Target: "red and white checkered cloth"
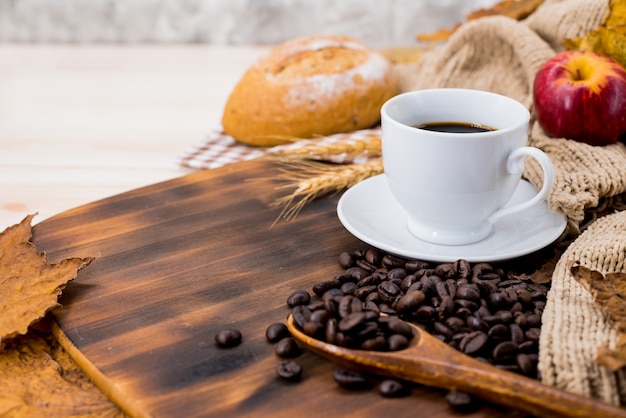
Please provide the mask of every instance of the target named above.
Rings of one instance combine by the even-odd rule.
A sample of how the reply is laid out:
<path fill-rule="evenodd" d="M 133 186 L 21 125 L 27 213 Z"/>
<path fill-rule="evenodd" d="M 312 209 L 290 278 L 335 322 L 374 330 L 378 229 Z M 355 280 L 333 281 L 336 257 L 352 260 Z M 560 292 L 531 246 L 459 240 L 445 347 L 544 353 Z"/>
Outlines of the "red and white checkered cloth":
<path fill-rule="evenodd" d="M 270 152 L 274 152 L 286 149 L 291 149 L 313 144 L 320 145 L 329 145 L 341 142 L 350 143 L 361 140 L 370 139 L 374 136 L 380 136 L 380 127 L 357 131 L 298 141 L 291 144 L 267 148 L 254 147 L 238 142 L 219 128 L 212 131 L 204 139 L 184 153 L 179 159 L 180 164 L 187 167 L 198 169 L 210 169 L 237 162 L 249 160 L 262 156 Z M 345 155 L 330 155 L 324 160 L 335 163 L 363 163 L 372 157 L 366 154 L 360 155 Z"/>

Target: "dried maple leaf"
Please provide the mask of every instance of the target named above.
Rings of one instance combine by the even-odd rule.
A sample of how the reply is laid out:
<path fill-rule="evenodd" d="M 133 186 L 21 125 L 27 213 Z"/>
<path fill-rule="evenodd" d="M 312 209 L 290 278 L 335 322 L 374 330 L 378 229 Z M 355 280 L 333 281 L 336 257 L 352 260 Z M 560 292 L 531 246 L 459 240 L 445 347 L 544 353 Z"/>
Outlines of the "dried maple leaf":
<path fill-rule="evenodd" d="M 52 335 L 49 329 L 38 333 L 32 326 L 27 334 L 18 336 L 7 341 L 4 349 L 0 351 L 0 381 L 2 385 L 0 392 L 0 416 L 13 418 L 54 417 L 95 418 L 121 418 L 125 416 L 113 402 L 107 398 L 83 372 Z"/>
<path fill-rule="evenodd" d="M 622 0 L 611 0 L 609 4 L 609 14 L 604 24 L 585 35 L 581 37 L 564 40 L 564 47 L 569 50 L 575 50 L 592 51 L 613 58 L 626 68 L 626 3 Z"/>
<path fill-rule="evenodd" d="M 569 269 L 573 276 L 593 297 L 595 302 L 614 324 L 618 333 L 618 341 L 614 351 L 606 346 L 599 347 L 597 361 L 612 370 L 616 370 L 626 366 L 626 273 L 611 273 L 604 275 L 597 271 L 591 270 L 582 266 L 577 261 L 569 263 Z"/>
<path fill-rule="evenodd" d="M 91 262 L 94 258 L 71 258 L 63 260 L 57 264 L 48 264 L 44 253 L 38 253 L 35 247 L 30 241 L 32 234 L 30 223 L 34 215 L 29 215 L 21 223 L 8 228 L 0 234 L 0 287 L 3 291 L 0 295 L 0 305 L 3 313 L 0 319 L 0 349 L 4 340 L 20 334 L 26 334 L 30 325 L 43 317 L 48 311 L 60 305 L 57 300 L 67 282 L 75 278 L 78 271 Z"/>
<path fill-rule="evenodd" d="M 506 16 L 516 20 L 520 20 L 524 19 L 534 12 L 545 0 L 504 0 L 487 9 L 480 9 L 470 12 L 466 17 L 465 21 L 470 21 L 489 16 Z M 417 40 L 421 42 L 438 42 L 445 41 L 462 25 L 459 23 L 450 28 L 440 29 L 435 32 L 427 34 L 417 34 Z"/>

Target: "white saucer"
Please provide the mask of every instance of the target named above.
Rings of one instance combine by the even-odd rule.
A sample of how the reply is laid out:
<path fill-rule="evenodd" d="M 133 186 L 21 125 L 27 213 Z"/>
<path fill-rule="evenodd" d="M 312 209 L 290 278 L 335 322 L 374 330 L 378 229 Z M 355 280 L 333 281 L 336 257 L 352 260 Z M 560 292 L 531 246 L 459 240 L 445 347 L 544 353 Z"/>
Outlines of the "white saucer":
<path fill-rule="evenodd" d="M 349 232 L 364 242 L 382 250 L 404 257 L 436 262 L 450 262 L 465 258 L 470 262 L 490 262 L 506 260 L 528 254 L 548 246 L 560 236 L 566 227 L 566 218 L 549 210 L 545 201 L 520 213 L 503 218 L 495 224 L 494 232 L 482 241 L 468 245 L 450 246 L 434 244 L 420 240 L 412 235 L 407 228 L 405 212 L 396 202 L 388 188 L 385 175 L 381 174 L 367 179 L 348 189 L 339 200 L 337 211 L 340 221 Z M 521 181 L 509 204 L 514 204 L 525 200 L 537 193 L 534 187 L 526 181 Z"/>

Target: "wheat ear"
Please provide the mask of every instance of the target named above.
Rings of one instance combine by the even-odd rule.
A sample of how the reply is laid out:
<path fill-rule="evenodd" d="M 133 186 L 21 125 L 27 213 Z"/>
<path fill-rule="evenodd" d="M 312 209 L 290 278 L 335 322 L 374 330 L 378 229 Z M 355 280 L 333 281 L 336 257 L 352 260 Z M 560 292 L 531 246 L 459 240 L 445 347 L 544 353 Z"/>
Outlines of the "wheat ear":
<path fill-rule="evenodd" d="M 282 179 L 286 182 L 277 188 L 296 188 L 290 195 L 280 198 L 273 202 L 271 206 L 284 206 L 278 218 L 289 220 L 295 218 L 305 205 L 320 197 L 346 189 L 365 179 L 383 172 L 382 158 L 375 158 L 363 164 L 338 165 L 304 160 L 283 160 L 283 164 L 287 166 L 283 171 Z"/>
<path fill-rule="evenodd" d="M 344 155 L 360 155 L 367 156 L 371 158 L 376 157 L 381 155 L 381 140 L 379 136 L 372 135 L 368 138 L 335 143 L 331 144 L 316 144 L 314 143 L 294 148 L 284 147 L 271 153 L 277 156 L 282 157 L 321 159 L 329 156 Z"/>

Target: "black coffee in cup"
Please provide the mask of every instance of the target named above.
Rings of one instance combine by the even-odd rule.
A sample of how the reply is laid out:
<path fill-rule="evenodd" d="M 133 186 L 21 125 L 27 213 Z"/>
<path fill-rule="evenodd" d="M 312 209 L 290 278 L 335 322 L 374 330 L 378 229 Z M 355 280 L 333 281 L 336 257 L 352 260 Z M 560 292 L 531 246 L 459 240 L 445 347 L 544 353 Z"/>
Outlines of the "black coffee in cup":
<path fill-rule="evenodd" d="M 474 133 L 494 131 L 498 129 L 486 125 L 464 122 L 432 122 L 430 123 L 422 123 L 413 125 L 415 128 L 437 132 L 458 133 Z"/>

